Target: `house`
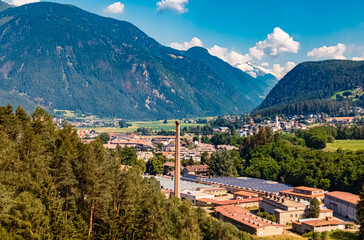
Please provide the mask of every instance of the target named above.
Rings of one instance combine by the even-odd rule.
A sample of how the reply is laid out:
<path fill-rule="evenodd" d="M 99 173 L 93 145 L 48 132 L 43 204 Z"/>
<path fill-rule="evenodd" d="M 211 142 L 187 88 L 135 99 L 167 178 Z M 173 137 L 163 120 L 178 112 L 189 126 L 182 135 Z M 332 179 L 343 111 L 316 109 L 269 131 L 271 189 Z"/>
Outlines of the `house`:
<path fill-rule="evenodd" d="M 309 203 L 308 201 L 304 201 L 291 197 L 280 196 L 273 194 L 269 194 L 264 197 L 259 203 L 259 208 L 275 216 L 279 224 L 283 224 L 292 223 L 293 221 L 297 221 L 306 217 L 308 213 Z M 323 219 L 324 218 L 333 216 L 333 211 L 329 209 L 323 208 L 322 207 L 319 218 Z"/>
<path fill-rule="evenodd" d="M 263 199 L 261 197 L 257 197 L 255 198 L 237 199 L 228 200 L 216 201 L 212 202 L 212 208 L 216 208 L 217 207 L 230 205 L 234 206 L 238 206 L 246 208 L 257 207 L 259 206 L 259 201 Z"/>
<path fill-rule="evenodd" d="M 259 197 L 257 193 L 255 193 L 244 191 L 238 191 L 233 193 L 234 199 L 242 199 L 251 198 L 255 198 Z"/>
<path fill-rule="evenodd" d="M 302 186 L 298 187 L 295 187 L 291 190 L 287 190 L 279 192 L 283 195 L 283 196 L 299 198 L 310 202 L 312 199 L 316 198 L 320 201 L 323 201 L 324 197 L 325 197 L 323 189 L 313 188 Z"/>
<path fill-rule="evenodd" d="M 174 191 L 169 189 L 166 189 L 162 188 L 161 191 L 164 196 L 165 194 L 166 199 L 170 199 L 173 195 Z"/>
<path fill-rule="evenodd" d="M 163 175 L 165 175 L 171 171 L 174 170 L 175 166 L 175 163 L 173 162 L 165 162 L 163 165 L 164 168 Z"/>
<path fill-rule="evenodd" d="M 204 176 L 208 176 L 208 165 L 193 165 L 191 166 L 186 166 L 183 170 L 183 171 L 182 175 L 185 176 L 186 174 L 193 175 Z"/>
<path fill-rule="evenodd" d="M 283 234 L 284 230 L 284 226 L 265 219 L 252 214 L 247 210 L 241 207 L 237 206 L 227 205 L 229 206 L 220 206 L 215 209 L 215 216 L 219 219 L 225 222 L 228 222 L 236 226 L 239 230 L 245 231 L 251 234 L 263 237 L 264 236 L 275 235 L 279 235 Z"/>
<path fill-rule="evenodd" d="M 334 191 L 334 192 L 325 193 L 325 198 L 324 202 L 325 206 L 326 207 L 333 210 L 333 212 L 339 215 L 343 216 L 352 220 L 357 221 L 357 217 L 356 216 L 357 212 L 356 207 L 360 199 L 361 198 L 357 195 L 352 194 L 347 192 Z"/>
<path fill-rule="evenodd" d="M 343 230 L 345 229 L 345 225 L 348 225 L 352 223 L 348 222 L 344 222 L 339 220 L 335 220 L 331 217 L 327 217 L 326 219 L 318 219 L 320 218 L 312 219 L 300 219 L 302 220 L 292 222 L 292 230 L 295 230 L 294 231 L 302 234 L 310 232 L 320 232 L 338 230 Z"/>
<path fill-rule="evenodd" d="M 211 207 L 212 205 L 212 203 L 214 200 L 207 198 L 200 198 L 196 200 L 196 206 L 205 207 Z"/>
<path fill-rule="evenodd" d="M 229 128 L 227 127 L 221 127 L 219 128 L 220 132 L 224 132 L 222 133 L 226 132 L 229 132 Z"/>

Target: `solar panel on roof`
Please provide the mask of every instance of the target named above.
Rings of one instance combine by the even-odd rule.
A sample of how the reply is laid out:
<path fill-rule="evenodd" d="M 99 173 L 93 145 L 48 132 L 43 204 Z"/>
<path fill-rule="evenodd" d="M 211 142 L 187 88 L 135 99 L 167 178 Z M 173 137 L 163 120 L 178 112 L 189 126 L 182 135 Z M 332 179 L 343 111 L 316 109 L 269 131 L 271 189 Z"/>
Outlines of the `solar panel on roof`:
<path fill-rule="evenodd" d="M 234 178 L 230 177 L 212 177 L 214 178 L 209 178 L 208 181 L 214 183 L 226 184 L 235 187 L 250 189 L 258 191 L 264 191 L 272 193 L 277 193 L 281 191 L 292 189 L 292 187 L 288 185 L 279 183 L 272 181 L 268 180 L 251 178 L 245 177 Z"/>

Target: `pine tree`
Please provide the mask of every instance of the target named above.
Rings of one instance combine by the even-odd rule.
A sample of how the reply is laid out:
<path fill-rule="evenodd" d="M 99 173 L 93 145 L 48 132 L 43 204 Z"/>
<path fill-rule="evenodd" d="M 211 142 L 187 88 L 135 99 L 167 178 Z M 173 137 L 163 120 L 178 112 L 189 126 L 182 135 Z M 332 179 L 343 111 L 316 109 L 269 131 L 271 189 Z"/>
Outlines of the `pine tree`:
<path fill-rule="evenodd" d="M 320 214 L 320 203 L 318 199 L 317 198 L 313 198 L 315 199 L 312 199 L 310 203 L 310 208 L 309 206 L 307 217 L 310 218 L 318 218 Z"/>

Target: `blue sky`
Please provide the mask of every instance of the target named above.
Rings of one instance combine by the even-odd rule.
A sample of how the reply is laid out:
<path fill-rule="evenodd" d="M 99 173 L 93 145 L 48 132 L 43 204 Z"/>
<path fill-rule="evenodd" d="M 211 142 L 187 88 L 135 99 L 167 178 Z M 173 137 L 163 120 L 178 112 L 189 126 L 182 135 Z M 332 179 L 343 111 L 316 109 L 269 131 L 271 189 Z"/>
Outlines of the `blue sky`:
<path fill-rule="evenodd" d="M 344 1 L 282 0 L 277 1 L 267 0 L 254 1 L 236 0 L 127 0 L 118 2 L 107 0 L 56 0 L 55 2 L 72 4 L 97 14 L 131 22 L 162 44 L 182 49 L 197 45 L 209 49 L 210 53 L 219 57 L 233 65 L 245 70 L 250 66 L 245 62 L 251 62 L 280 77 L 297 64 L 304 61 L 331 59 L 364 59 L 364 1 Z M 38 0 L 5 0 L 17 5 Z"/>

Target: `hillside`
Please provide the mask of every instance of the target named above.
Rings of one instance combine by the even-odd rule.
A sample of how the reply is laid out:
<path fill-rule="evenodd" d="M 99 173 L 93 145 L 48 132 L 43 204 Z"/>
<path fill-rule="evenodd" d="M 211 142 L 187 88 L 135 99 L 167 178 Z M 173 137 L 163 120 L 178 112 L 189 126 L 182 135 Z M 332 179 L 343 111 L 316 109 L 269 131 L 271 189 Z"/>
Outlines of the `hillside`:
<path fill-rule="evenodd" d="M 0 1 L 0 12 L 9 8 L 10 6 L 10 5 L 2 1 Z"/>
<path fill-rule="evenodd" d="M 260 103 L 267 87 L 265 83 L 255 82 L 244 73 L 238 73 L 229 65 L 215 58 L 213 65 L 194 57 L 190 53 L 186 53 L 163 46 L 130 23 L 92 14 L 73 6 L 42 2 L 7 9 L 0 13 L 0 49 L 0 91 L 13 95 L 0 99 L 0 106 L 9 103 L 8 99 L 17 92 L 19 101 L 24 97 L 33 104 L 18 102 L 25 106 L 40 105 L 50 110 L 54 109 L 75 110 L 94 115 L 120 117 L 132 120 L 175 118 L 180 117 L 218 115 L 250 111 Z"/>
<path fill-rule="evenodd" d="M 259 95 L 262 94 L 261 89 L 265 91 L 269 91 L 273 86 L 268 86 L 264 80 L 257 82 L 257 80 L 248 74 L 235 67 L 234 67 L 217 57 L 210 55 L 206 49 L 201 47 L 193 47 L 185 52 L 181 51 L 183 55 L 204 63 L 211 69 L 220 77 L 223 79 L 230 79 L 227 83 L 236 88 L 241 90 L 246 96 L 253 95 L 260 96 L 263 100 L 264 96 Z"/>
<path fill-rule="evenodd" d="M 271 91 L 261 105 L 252 112 L 265 115 L 285 113 L 286 114 L 302 114 L 322 112 L 332 114 L 336 114 L 345 112 L 349 106 L 364 106 L 363 98 L 357 98 L 357 102 L 347 98 L 333 99 L 339 91 L 352 91 L 357 87 L 364 87 L 364 61 L 334 60 L 326 60 L 328 61 L 310 62 L 306 62 L 298 65 L 288 73 L 278 83 Z"/>

